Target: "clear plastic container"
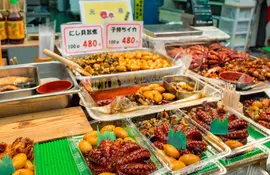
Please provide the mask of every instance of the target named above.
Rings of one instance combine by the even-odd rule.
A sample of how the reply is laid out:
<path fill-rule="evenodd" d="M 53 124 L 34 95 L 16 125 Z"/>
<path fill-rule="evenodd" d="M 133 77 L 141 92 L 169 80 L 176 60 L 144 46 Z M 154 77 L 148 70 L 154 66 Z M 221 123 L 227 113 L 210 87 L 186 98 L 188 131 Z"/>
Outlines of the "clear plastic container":
<path fill-rule="evenodd" d="M 270 141 L 270 138 L 269 133 L 262 129 L 262 127 L 258 127 L 258 125 L 255 125 L 251 122 L 245 117 L 240 113 L 227 107 L 223 109 L 230 114 L 234 114 L 237 118 L 246 120 L 249 124 L 247 129 L 249 134 L 249 135 L 247 138 L 247 143 L 240 147 L 238 147 L 234 149 L 232 149 L 230 155 L 226 158 L 231 158 L 239 155 L 244 154 L 251 150 L 253 150 L 257 148 L 262 150 L 264 152 L 266 151 L 265 147 L 261 145 L 263 144 Z M 195 106 L 191 106 L 187 108 L 182 108 L 181 111 L 185 112 L 187 115 L 191 110 L 193 108 L 203 106 L 201 105 L 197 105 Z M 202 130 L 207 131 L 207 130 L 193 119 L 190 117 L 191 118 L 191 122 Z M 261 135 L 262 136 L 261 138 L 257 138 L 253 137 L 250 133 L 254 133 L 255 132 Z"/>
<path fill-rule="evenodd" d="M 123 113 L 109 114 L 104 113 L 100 112 L 96 109 L 97 104 L 96 103 L 89 93 L 83 88 L 79 95 L 81 99 L 82 104 L 86 109 L 86 110 L 91 117 L 92 118 L 96 120 L 103 121 L 110 121 L 114 120 L 130 118 L 149 114 L 151 113 L 160 112 L 164 110 L 168 110 L 173 109 L 195 105 L 201 104 L 204 101 L 213 101 L 220 100 L 221 96 L 219 91 L 213 87 L 208 85 L 202 81 L 196 78 L 191 76 L 190 78 L 197 81 L 201 84 L 205 86 L 205 91 L 207 95 L 208 96 L 198 99 L 196 99 L 188 98 L 180 100 L 167 104 L 162 105 L 146 106 L 139 106 L 138 110 Z M 163 82 L 158 82 L 161 83 Z"/>
<path fill-rule="evenodd" d="M 230 35 L 239 34 L 247 34 L 249 30 L 249 21 L 240 21 L 238 22 L 230 19 L 224 18 L 221 17 L 219 25 L 219 28 Z"/>
<path fill-rule="evenodd" d="M 248 21 L 251 20 L 253 11 L 253 7 L 247 8 L 238 8 L 230 6 L 228 6 L 224 5 L 222 9 L 222 11 L 221 16 L 227 18 L 228 18 L 239 21 L 244 20 Z"/>
<path fill-rule="evenodd" d="M 104 122 L 94 121 L 90 122 L 91 127 L 95 130 L 97 129 L 97 126 L 100 130 L 103 126 L 109 125 L 113 125 L 116 127 L 121 127 L 125 129 L 128 133 L 130 137 L 134 139 L 138 145 L 149 150 L 151 155 L 150 159 L 156 166 L 156 171 L 151 174 L 165 174 L 168 170 L 167 168 L 163 166 L 163 164 L 155 155 L 152 149 L 140 135 L 135 128 L 132 127 L 128 121 L 124 120 L 117 120 L 115 121 Z M 88 167 L 86 162 L 81 152 L 78 147 L 78 143 L 83 139 L 83 135 L 77 136 L 72 133 L 72 128 L 70 132 L 71 136 L 68 139 L 71 152 L 76 163 L 78 167 L 78 169 L 81 175 L 83 175 L 92 174 L 90 168 Z"/>
<path fill-rule="evenodd" d="M 185 168 L 174 171 L 170 169 L 170 174 L 176 174 L 180 175 L 185 174 L 189 174 L 198 171 L 202 171 L 207 168 L 205 167 L 212 166 L 219 160 L 230 154 L 230 149 L 224 143 L 216 144 L 218 141 L 216 137 L 209 132 L 204 130 L 202 130 L 198 127 L 197 127 L 202 134 L 203 138 L 203 141 L 206 142 L 207 146 L 207 150 L 206 151 L 202 153 L 201 160 L 198 162 L 185 167 Z M 163 157 L 159 150 L 152 142 L 152 136 L 148 136 L 143 133 L 144 129 L 140 131 L 139 127 L 143 121 L 161 117 L 159 113 L 153 113 L 148 115 L 135 118 L 129 119 L 130 123 L 134 126 L 141 135 L 153 149 L 157 154 L 158 158 L 169 168 L 170 167 L 168 163 L 164 161 Z M 169 118 L 173 117 L 175 121 L 178 120 L 184 120 L 187 122 L 188 126 L 196 126 L 192 124 L 190 118 L 181 111 L 179 110 L 172 110 L 167 112 L 171 113 L 169 114 Z M 216 174 L 214 173 L 220 174 L 224 173 L 222 169 L 216 168 L 210 170 L 211 174 Z M 168 120 L 169 123 L 173 122 Z M 220 166 L 219 164 L 216 166 Z M 150 128 L 152 127 L 151 125 Z M 207 139 L 210 138 L 212 139 Z"/>

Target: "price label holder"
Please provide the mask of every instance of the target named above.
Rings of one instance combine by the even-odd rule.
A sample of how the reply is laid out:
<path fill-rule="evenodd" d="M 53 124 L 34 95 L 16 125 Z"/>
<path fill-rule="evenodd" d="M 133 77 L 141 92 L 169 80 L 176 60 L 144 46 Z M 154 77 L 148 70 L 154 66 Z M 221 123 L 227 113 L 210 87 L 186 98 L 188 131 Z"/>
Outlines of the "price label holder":
<path fill-rule="evenodd" d="M 134 48 L 141 48 L 142 46 L 143 25 L 143 22 L 124 22 L 120 23 L 106 23 L 105 27 L 106 39 L 106 47 L 109 49 L 115 49 Z"/>
<path fill-rule="evenodd" d="M 97 24 L 93 25 L 61 25 L 62 43 L 63 49 L 65 53 L 70 55 L 75 54 L 81 54 L 87 52 L 100 51 L 104 49 L 104 44 L 103 25 Z"/>

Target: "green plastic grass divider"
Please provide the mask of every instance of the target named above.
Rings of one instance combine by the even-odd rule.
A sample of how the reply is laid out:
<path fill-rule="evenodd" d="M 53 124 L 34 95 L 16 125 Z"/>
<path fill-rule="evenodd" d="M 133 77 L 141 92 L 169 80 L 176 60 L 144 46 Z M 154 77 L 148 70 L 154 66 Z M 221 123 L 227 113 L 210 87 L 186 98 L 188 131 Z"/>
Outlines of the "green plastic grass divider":
<path fill-rule="evenodd" d="M 67 139 L 59 139 L 61 140 L 57 140 L 49 142 L 39 144 L 35 144 L 34 150 L 35 152 L 36 174 L 39 175 L 80 175 L 74 160 L 70 151 L 70 150 Z"/>

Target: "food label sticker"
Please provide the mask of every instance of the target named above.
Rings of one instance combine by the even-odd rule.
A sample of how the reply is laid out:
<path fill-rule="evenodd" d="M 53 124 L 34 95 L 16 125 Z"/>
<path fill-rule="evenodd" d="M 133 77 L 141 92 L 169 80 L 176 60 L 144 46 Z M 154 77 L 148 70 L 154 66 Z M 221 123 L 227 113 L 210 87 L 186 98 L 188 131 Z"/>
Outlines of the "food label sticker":
<path fill-rule="evenodd" d="M 221 121 L 218 117 L 213 120 L 210 124 L 210 131 L 212 134 L 219 135 L 228 135 L 228 115 L 222 120 Z"/>
<path fill-rule="evenodd" d="M 61 29 L 63 49 L 67 54 L 76 54 L 94 51 L 98 51 L 103 50 L 104 46 L 103 27 L 103 25 L 95 24 L 97 25 L 61 25 Z"/>
<path fill-rule="evenodd" d="M 133 21 L 133 15 L 130 0 L 89 0 L 85 1 L 79 1 L 80 7 L 81 20 L 83 24 L 102 24 L 105 22 L 118 22 L 129 21 Z"/>
<path fill-rule="evenodd" d="M 102 140 L 109 140 L 114 141 L 116 140 L 116 136 L 114 132 L 107 130 L 102 134 L 99 130 L 98 126 L 97 129 L 98 140 L 97 145 L 99 146 Z"/>
<path fill-rule="evenodd" d="M 134 48 L 141 48 L 142 46 L 143 25 L 143 22 L 125 22 L 121 23 L 106 23 L 105 27 L 106 37 L 106 47 L 109 49 L 115 49 Z"/>
<path fill-rule="evenodd" d="M 167 138 L 168 142 L 167 143 L 173 146 L 178 149 L 185 150 L 186 148 L 186 136 L 180 131 L 179 131 L 175 133 L 173 129 L 171 128 L 168 134 L 168 140 Z"/>

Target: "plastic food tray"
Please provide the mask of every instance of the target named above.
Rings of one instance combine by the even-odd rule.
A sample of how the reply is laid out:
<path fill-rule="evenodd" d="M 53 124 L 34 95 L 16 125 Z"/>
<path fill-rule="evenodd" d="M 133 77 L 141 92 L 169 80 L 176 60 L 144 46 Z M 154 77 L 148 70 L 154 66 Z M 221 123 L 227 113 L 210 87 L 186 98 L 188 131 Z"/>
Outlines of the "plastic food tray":
<path fill-rule="evenodd" d="M 241 114 L 227 107 L 223 109 L 229 113 L 234 114 L 237 116 L 235 117 L 241 118 L 249 122 L 248 131 L 249 132 L 250 132 L 249 130 L 255 131 L 259 134 L 263 136 L 263 137 L 259 139 L 252 137 L 249 133 L 249 137 L 247 139 L 247 144 L 244 145 L 235 149 L 231 150 L 231 152 L 228 158 L 237 156 L 245 153 L 256 148 L 260 149 L 263 151 L 265 151 L 265 149 L 262 145 L 265 143 L 270 141 L 270 137 L 268 133 L 264 131 L 261 127 L 257 127 L 259 126 L 252 123 L 245 117 Z M 194 106 L 189 106 L 191 107 L 181 109 L 182 112 L 189 113 L 189 112 L 192 108 L 201 106 L 202 105 L 198 105 Z M 208 131 L 204 128 L 191 118 L 191 122 L 202 130 L 206 131 Z"/>
<path fill-rule="evenodd" d="M 170 67 L 157 69 L 149 70 L 129 71 L 131 72 L 116 73 L 100 75 L 92 76 L 83 76 L 76 72 L 76 79 L 81 81 L 82 80 L 89 79 L 93 81 L 102 79 L 108 81 L 115 78 L 120 79 L 128 78 L 132 77 L 141 76 L 160 75 L 163 76 L 165 75 L 178 73 L 184 70 L 184 68 L 182 62 L 177 61 L 179 62 L 174 62 L 172 66 Z M 153 53 L 158 54 L 168 59 L 169 60 L 173 61 L 172 58 L 169 57 L 157 52 L 150 49 L 144 48 L 140 49 L 130 49 L 114 51 L 110 51 L 110 53 L 128 52 L 137 51 L 148 51 Z M 81 57 L 89 55 L 91 55 L 91 53 L 88 54 L 74 55 L 66 57 L 67 59 L 71 59 L 73 57 Z M 95 52 L 98 53 L 108 53 L 106 52 Z"/>
<path fill-rule="evenodd" d="M 205 168 L 207 166 L 215 164 L 221 169 L 217 170 L 215 170 L 210 174 L 215 173 L 220 174 L 224 173 L 223 170 L 222 165 L 220 165 L 217 161 L 221 159 L 230 154 L 230 148 L 222 142 L 219 146 L 213 142 L 214 141 L 218 142 L 217 137 L 215 141 L 215 136 L 209 132 L 205 130 L 201 130 L 200 128 L 196 126 L 191 123 L 191 119 L 181 111 L 179 110 L 172 110 L 173 115 L 180 119 L 183 118 L 187 119 L 187 120 L 191 126 L 194 126 L 198 128 L 201 132 L 203 136 L 203 140 L 207 143 L 207 150 L 202 154 L 202 158 L 200 162 L 190 165 L 182 169 L 175 171 L 170 170 L 171 175 L 172 174 L 178 174 L 180 175 L 185 174 L 189 174 L 200 170 Z M 141 135 L 153 149 L 154 151 L 158 151 L 158 148 L 154 146 L 150 140 L 142 133 L 141 133 L 136 125 L 136 122 L 141 121 L 147 120 L 156 117 L 157 113 L 155 113 L 150 115 L 137 117 L 138 118 L 129 119 L 129 120 L 134 127 L 136 127 L 137 130 Z M 163 161 L 161 157 L 159 155 L 159 159 L 169 168 L 167 164 Z M 206 136 L 210 137 L 214 140 L 212 141 L 207 139 L 206 140 Z"/>
<path fill-rule="evenodd" d="M 163 105 L 157 105 L 134 111 L 125 113 L 107 114 L 102 113 L 92 109 L 93 106 L 95 106 L 95 102 L 90 95 L 84 88 L 79 94 L 81 101 L 86 109 L 86 110 L 91 117 L 92 118 L 96 120 L 103 121 L 109 121 L 122 119 L 135 117 L 149 114 L 163 111 L 164 110 L 168 110 L 186 107 L 194 105 L 198 105 L 205 101 L 215 101 L 220 100 L 221 97 L 219 91 L 211 86 L 210 86 L 198 79 L 193 77 L 189 77 L 191 78 L 198 81 L 199 83 L 204 85 L 207 86 L 206 89 L 208 96 L 203 98 L 189 101 L 185 101 Z"/>
<path fill-rule="evenodd" d="M 117 127 L 122 127 L 128 132 L 129 136 L 135 140 L 137 144 L 141 146 L 142 147 L 146 148 L 150 151 L 151 155 L 150 159 L 155 163 L 157 170 L 151 174 L 165 174 L 168 170 L 167 168 L 163 166 L 163 164 L 154 154 L 154 153 L 146 142 L 140 135 L 135 128 L 132 127 L 128 121 L 124 120 L 117 120 L 115 121 L 104 122 L 94 121 L 90 122 L 91 126 L 95 131 L 97 127 L 98 126 L 100 130 L 103 126 L 110 125 L 114 125 Z M 92 174 L 90 169 L 85 161 L 83 156 L 78 147 L 78 144 L 81 139 L 82 141 L 83 135 L 79 136 L 76 136 L 72 134 L 72 130 L 71 129 L 71 134 L 72 136 L 68 138 L 70 149 L 70 150 L 77 165 L 79 171 L 81 175 L 83 175 Z"/>

